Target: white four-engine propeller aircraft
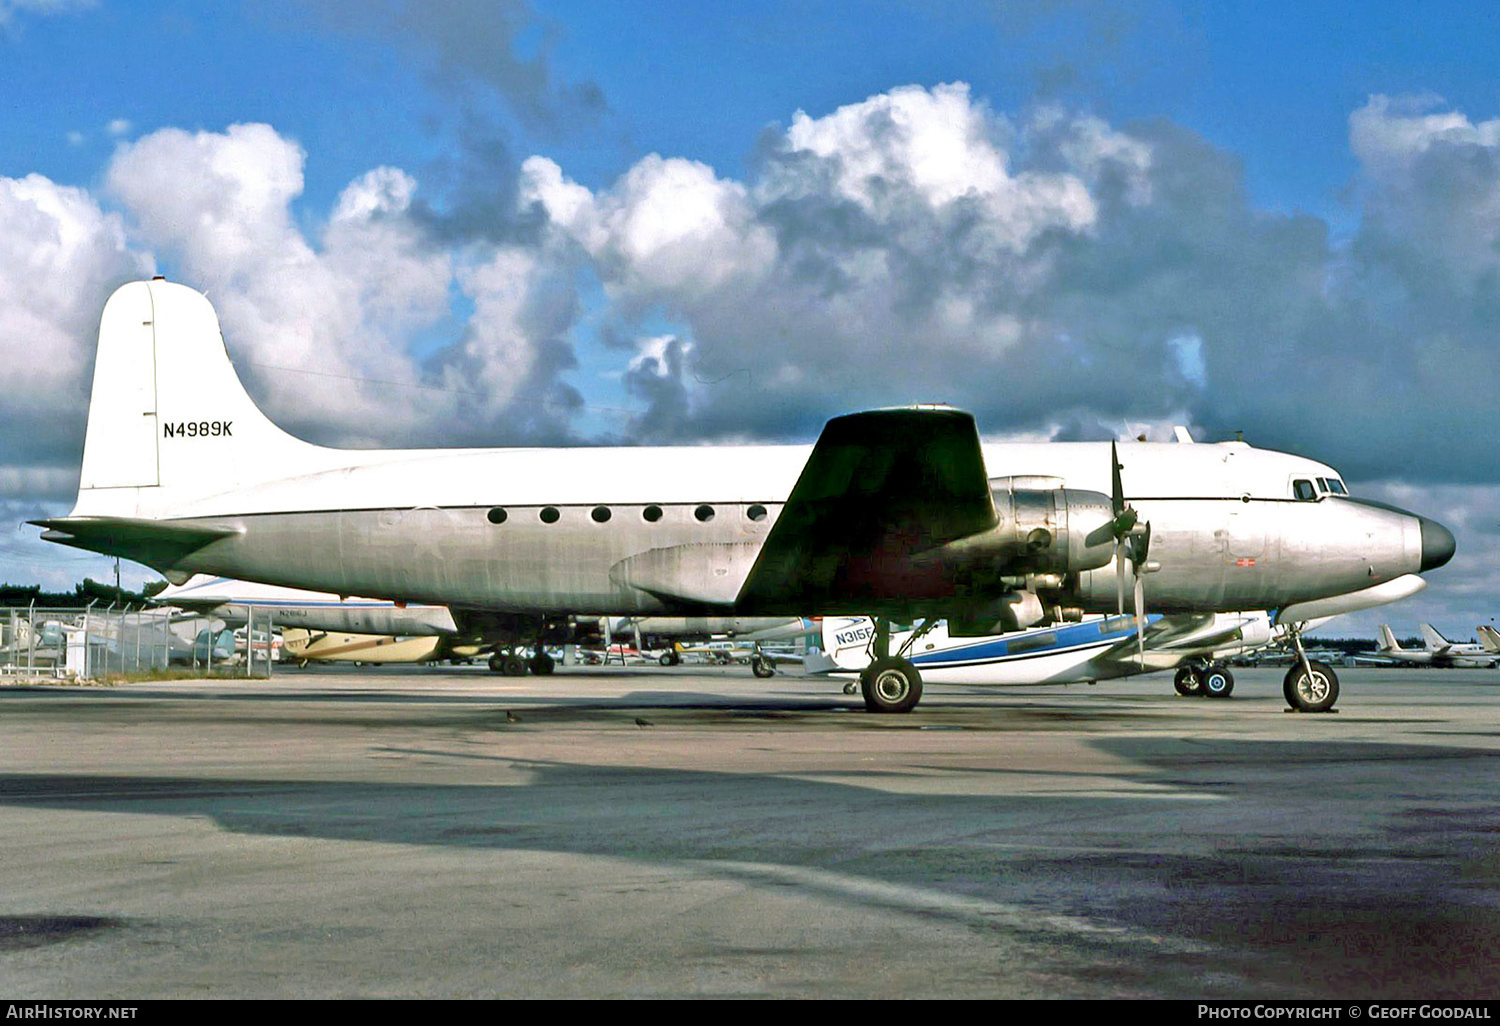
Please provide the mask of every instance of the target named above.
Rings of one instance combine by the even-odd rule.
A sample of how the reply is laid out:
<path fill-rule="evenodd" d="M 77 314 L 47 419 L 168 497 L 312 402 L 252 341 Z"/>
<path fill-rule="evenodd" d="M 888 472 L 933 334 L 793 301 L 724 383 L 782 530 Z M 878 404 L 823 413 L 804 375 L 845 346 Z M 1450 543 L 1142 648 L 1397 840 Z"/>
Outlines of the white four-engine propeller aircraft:
<path fill-rule="evenodd" d="M 47 539 L 144 563 L 180 583 L 196 571 L 319 591 L 448 606 L 466 632 L 506 632 L 537 644 L 571 613 L 782 616 L 853 613 L 887 620 L 947 619 L 950 632 L 992 633 L 1123 609 L 1128 582 L 1135 615 L 1275 609 L 1297 645 L 1300 621 L 1349 610 L 1452 557 L 1455 540 L 1443 526 L 1413 513 L 1312 488 L 1339 476 L 1324 464 L 1239 443 L 1169 444 L 1035 443 L 982 444 L 972 415 L 944 406 L 858 412 L 829 421 L 814 446 L 341 451 L 306 443 L 277 428 L 253 403 L 233 370 L 213 307 L 195 290 L 158 279 L 121 286 L 103 310 L 78 499 L 69 516 L 39 521 Z M 868 709 L 909 711 L 922 694 L 918 670 L 882 627 L 861 684 Z M 1328 690 L 1326 676 L 1301 658 L 1298 690 L 1316 698 Z M 679 470 L 667 479 L 651 471 L 666 463 Z"/>

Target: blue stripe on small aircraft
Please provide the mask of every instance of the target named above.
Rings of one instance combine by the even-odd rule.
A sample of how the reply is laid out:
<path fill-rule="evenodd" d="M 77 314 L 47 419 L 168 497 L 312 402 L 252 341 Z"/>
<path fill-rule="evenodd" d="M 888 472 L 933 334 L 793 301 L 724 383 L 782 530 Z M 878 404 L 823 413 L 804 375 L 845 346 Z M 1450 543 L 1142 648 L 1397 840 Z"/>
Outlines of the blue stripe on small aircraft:
<path fill-rule="evenodd" d="M 1070 625 L 1050 630 L 1056 636 L 1044 646 L 1033 647 L 1034 640 L 1041 632 L 980 639 L 970 645 L 930 652 L 912 654 L 909 658 L 915 665 L 931 667 L 1040 657 L 1093 647 L 1103 648 L 1135 635 L 1134 617 L 1125 617 L 1129 625 L 1113 630 L 1104 629 L 1112 622 L 1120 622 L 1118 617 Z M 1146 617 L 1148 624 L 1160 619 L 1160 613 Z M 1013 652 L 1012 646 L 1020 649 Z"/>

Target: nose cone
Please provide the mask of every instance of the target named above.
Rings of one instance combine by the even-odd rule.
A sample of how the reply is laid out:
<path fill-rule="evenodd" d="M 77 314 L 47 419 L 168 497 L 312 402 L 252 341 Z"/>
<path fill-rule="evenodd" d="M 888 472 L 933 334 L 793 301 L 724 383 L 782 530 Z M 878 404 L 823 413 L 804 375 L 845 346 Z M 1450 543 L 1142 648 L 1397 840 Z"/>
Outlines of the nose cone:
<path fill-rule="evenodd" d="M 1439 567 L 1447 563 L 1456 552 L 1456 542 L 1451 532 L 1441 524 L 1424 517 L 1418 517 L 1420 525 L 1422 547 L 1421 572 Z"/>

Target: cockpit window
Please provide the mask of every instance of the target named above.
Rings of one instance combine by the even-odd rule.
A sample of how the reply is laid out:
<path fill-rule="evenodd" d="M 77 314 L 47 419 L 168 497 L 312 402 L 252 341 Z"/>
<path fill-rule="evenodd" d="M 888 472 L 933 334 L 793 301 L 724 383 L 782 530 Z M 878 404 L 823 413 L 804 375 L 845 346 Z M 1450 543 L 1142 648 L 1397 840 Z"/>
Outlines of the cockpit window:
<path fill-rule="evenodd" d="M 1293 484 L 1294 495 L 1297 500 L 1302 501 L 1310 501 L 1316 499 L 1316 493 L 1312 481 L 1304 479 L 1296 479 Z"/>
<path fill-rule="evenodd" d="M 1321 477 L 1316 479 L 1316 482 L 1319 492 L 1326 494 L 1329 490 L 1327 480 Z"/>
<path fill-rule="evenodd" d="M 1332 494 L 1341 495 L 1347 495 L 1348 493 L 1344 485 L 1340 479 L 1334 478 L 1328 478 L 1328 489 Z"/>

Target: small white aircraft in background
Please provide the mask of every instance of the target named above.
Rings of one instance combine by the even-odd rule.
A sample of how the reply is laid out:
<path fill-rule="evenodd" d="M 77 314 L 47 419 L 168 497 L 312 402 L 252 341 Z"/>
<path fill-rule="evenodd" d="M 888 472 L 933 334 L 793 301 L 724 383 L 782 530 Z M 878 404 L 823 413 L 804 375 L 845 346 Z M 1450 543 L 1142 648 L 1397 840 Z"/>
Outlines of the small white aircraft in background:
<path fill-rule="evenodd" d="M 1030 629 L 997 636 L 963 637 L 950 635 L 946 621 L 921 634 L 906 629 L 892 634 L 890 645 L 904 649 L 927 683 L 1014 686 L 1091 682 L 1177 668 L 1174 685 L 1179 694 L 1227 699 L 1234 689 L 1234 675 L 1222 662 L 1231 656 L 1277 644 L 1286 639 L 1286 629 L 1265 612 L 1223 614 L 1150 616 L 1143 637 L 1138 639 L 1135 616 L 1124 615 L 1086 618 L 1081 622 Z M 857 674 L 870 663 L 875 624 L 867 617 L 824 617 L 823 622 L 823 655 L 808 661 L 808 671 L 846 675 Z M 1307 622 L 1306 630 L 1325 624 L 1332 616 Z M 1331 707 L 1338 694 L 1333 692 L 1324 708 Z"/>
<path fill-rule="evenodd" d="M 1406 649 L 1400 645 L 1388 624 L 1381 624 L 1378 631 L 1381 641 L 1377 651 L 1380 656 L 1399 662 L 1415 665 L 1425 665 L 1442 668 L 1492 668 L 1500 664 L 1500 655 L 1487 649 L 1483 644 L 1451 642 L 1431 625 L 1425 623 L 1420 625 L 1425 647 L 1418 649 Z"/>
<path fill-rule="evenodd" d="M 621 619 L 610 626 L 613 631 L 631 629 L 635 631 L 638 647 L 655 647 L 651 643 L 670 639 L 668 647 L 658 658 L 662 666 L 678 665 L 683 654 L 707 655 L 712 660 L 724 663 L 740 660 L 748 662 L 755 676 L 763 678 L 773 677 L 777 663 L 803 663 L 802 655 L 770 646 L 819 632 L 820 618 L 791 617 L 726 618 L 722 617 L 645 617 Z"/>
<path fill-rule="evenodd" d="M 169 586 L 151 599 L 155 604 L 175 607 L 224 620 L 228 626 L 244 626 L 252 609 L 258 622 L 268 614 L 277 627 L 302 627 L 314 632 L 331 631 L 377 635 L 441 636 L 457 634 L 456 624 L 444 606 L 399 603 L 388 600 L 337 595 L 198 574 L 181 586 Z"/>

